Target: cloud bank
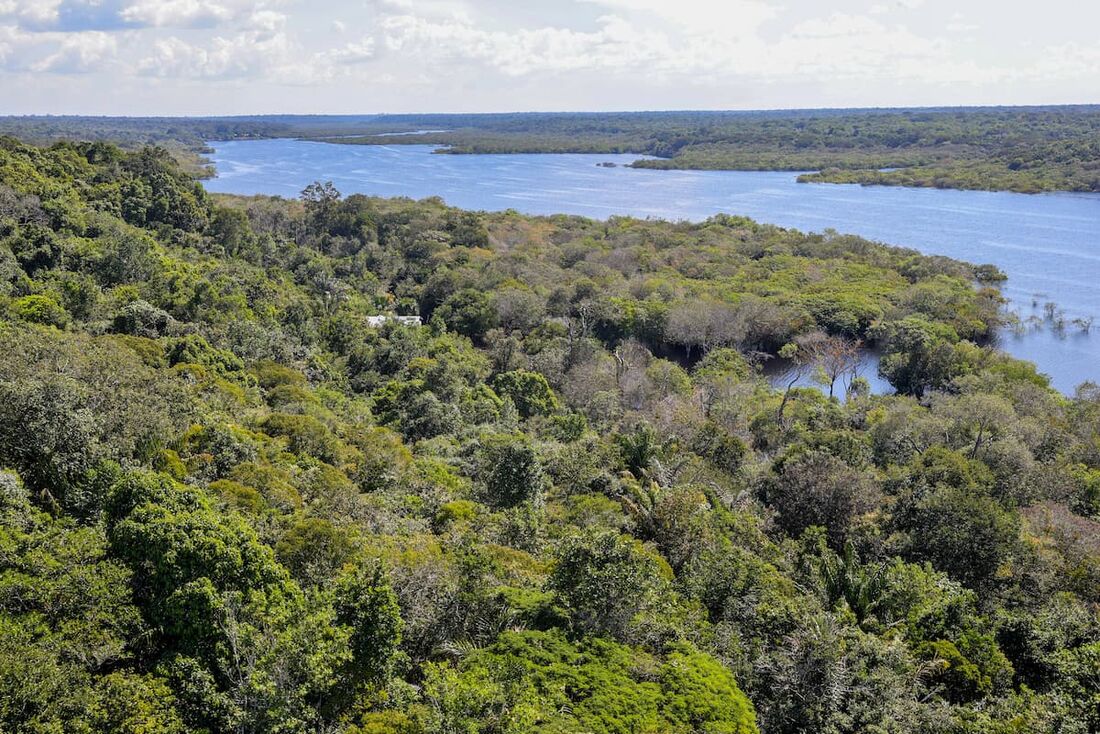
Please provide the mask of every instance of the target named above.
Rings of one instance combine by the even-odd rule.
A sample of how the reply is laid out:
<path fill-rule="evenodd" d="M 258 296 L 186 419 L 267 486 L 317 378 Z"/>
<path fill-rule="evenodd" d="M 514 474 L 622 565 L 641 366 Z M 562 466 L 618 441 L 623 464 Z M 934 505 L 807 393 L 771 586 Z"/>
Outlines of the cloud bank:
<path fill-rule="evenodd" d="M 1100 87 L 1100 41 L 1090 31 L 1100 20 L 1100 8 L 1067 0 L 1050 0 L 1041 7 L 977 0 L 964 4 L 942 0 L 843 0 L 826 4 L 802 0 L 676 0 L 355 0 L 0 0 L 0 89 L 15 107 L 7 112 L 188 113 L 648 108 L 791 107 L 919 104 L 1093 102 Z"/>

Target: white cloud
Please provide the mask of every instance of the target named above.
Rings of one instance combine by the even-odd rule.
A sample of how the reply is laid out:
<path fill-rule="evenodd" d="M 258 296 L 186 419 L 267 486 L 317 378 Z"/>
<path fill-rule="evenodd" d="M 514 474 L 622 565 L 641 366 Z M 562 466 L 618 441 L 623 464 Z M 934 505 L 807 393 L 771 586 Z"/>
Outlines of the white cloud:
<path fill-rule="evenodd" d="M 57 31 L 68 32 L 98 31 L 115 32 L 131 28 L 211 28 L 230 24 L 257 27 L 269 27 L 283 22 L 286 16 L 273 10 L 273 6 L 280 5 L 285 0 L 0 0 L 0 20 L 12 22 L 26 30 L 41 32 Z"/>
<path fill-rule="evenodd" d="M 263 0 L 135 0 L 120 12 L 121 19 L 128 23 L 140 26 L 157 27 L 192 28 L 212 27 L 234 22 L 242 22 L 253 28 L 271 30 L 282 25 L 287 17 L 283 13 L 270 10 L 271 3 Z"/>
<path fill-rule="evenodd" d="M 151 54 L 140 61 L 137 67 L 140 74 L 162 78 L 217 79 L 239 78 L 262 75 L 272 68 L 290 64 L 293 57 L 293 45 L 286 34 L 281 32 L 269 34 L 253 31 L 248 31 L 229 37 L 216 37 L 207 45 L 190 44 L 175 36 L 156 41 Z"/>
<path fill-rule="evenodd" d="M 1100 43 L 1089 44 L 1069 43 L 1059 46 L 1047 47 L 1040 55 L 1040 60 L 1028 69 L 1028 75 L 1034 78 L 1043 78 L 1056 77 L 1089 80 L 1096 80 L 1100 66 Z"/>
<path fill-rule="evenodd" d="M 157 27 L 198 27 L 215 25 L 229 20 L 232 16 L 232 10 L 223 3 L 210 0 L 140 0 L 121 12 L 121 17 L 127 22 L 139 25 Z"/>
<path fill-rule="evenodd" d="M 647 13 L 657 17 L 670 24 L 696 32 L 734 37 L 743 37 L 754 32 L 766 22 L 775 18 L 780 14 L 780 6 L 776 3 L 757 0 L 674 0 L 579 0 L 583 2 L 605 7 L 617 13 Z"/>
<path fill-rule="evenodd" d="M 0 31 L 0 71 L 69 74 L 80 74 L 100 70 L 111 64 L 117 56 L 119 39 L 113 34 L 97 31 L 71 32 L 31 32 L 14 25 L 2 25 Z"/>
<path fill-rule="evenodd" d="M 0 17 L 12 19 L 23 25 L 44 26 L 54 23 L 58 20 L 62 0 L 8 0 L 0 3 Z"/>
<path fill-rule="evenodd" d="M 470 24 L 476 21 L 474 10 L 469 3 L 464 0 L 368 0 L 368 5 L 373 6 L 381 15 L 414 15 L 420 17 L 432 19 L 445 19 L 464 24 Z"/>
<path fill-rule="evenodd" d="M 510 76 L 519 76 L 537 72 L 559 72 L 585 69 L 626 70 L 649 64 L 658 64 L 673 52 L 666 37 L 660 34 L 639 29 L 617 17 L 609 16 L 601 19 L 601 28 L 593 32 L 583 32 L 562 28 L 546 27 L 513 31 L 487 31 L 466 23 L 433 20 L 413 15 L 393 15 L 382 21 L 387 50 L 441 63 L 469 60 L 485 63 Z"/>
<path fill-rule="evenodd" d="M 257 10 L 248 17 L 245 24 L 248 28 L 260 31 L 271 32 L 284 28 L 287 21 L 287 16 L 283 13 L 270 10 Z"/>
<path fill-rule="evenodd" d="M 346 44 L 342 47 L 318 54 L 315 58 L 315 64 L 322 65 L 327 63 L 344 64 L 357 64 L 373 59 L 376 54 L 376 43 L 373 37 L 365 37 L 359 41 Z"/>
<path fill-rule="evenodd" d="M 308 53 L 285 31 L 270 32 L 250 30 L 226 37 L 216 37 L 206 44 L 193 44 L 175 36 L 155 41 L 150 53 L 137 64 L 141 75 L 166 79 L 183 79 L 209 81 L 264 80 L 282 85 L 308 85 L 321 83 L 349 73 L 350 68 L 372 59 L 375 54 L 375 40 L 369 37 L 321 52 Z"/>
<path fill-rule="evenodd" d="M 836 14 L 799 23 L 770 43 L 750 29 L 774 17 L 769 6 L 755 2 L 734 2 L 724 12 L 747 15 L 739 33 L 720 23 L 707 27 L 694 21 L 683 23 L 691 30 L 678 32 L 643 25 L 619 14 L 599 17 L 597 30 L 584 32 L 554 27 L 491 31 L 453 19 L 435 19 L 409 13 L 391 14 L 381 21 L 387 51 L 442 65 L 469 62 L 485 64 L 512 78 L 540 73 L 577 72 L 636 74 L 664 78 L 677 76 L 693 82 L 707 81 L 718 84 L 746 78 L 769 79 L 800 76 L 810 79 L 835 78 L 876 78 L 903 70 L 907 78 L 924 76 L 938 81 L 975 72 L 973 67 L 952 65 L 948 47 L 943 41 L 925 38 L 901 28 L 888 26 L 868 16 Z M 666 3 L 655 0 L 588 0 L 623 10 L 639 10 L 673 16 Z M 685 16 L 700 17 L 691 11 L 707 4 L 702 0 L 685 0 Z"/>
<path fill-rule="evenodd" d="M 113 35 L 98 31 L 64 34 L 54 52 L 45 58 L 35 63 L 31 67 L 33 71 L 61 73 L 83 73 L 95 70 L 115 58 L 118 48 L 117 40 Z"/>
<path fill-rule="evenodd" d="M 0 28 L 0 60 L 6 67 L 10 58 L 15 51 L 18 41 L 19 29 L 11 25 L 2 25 Z"/>

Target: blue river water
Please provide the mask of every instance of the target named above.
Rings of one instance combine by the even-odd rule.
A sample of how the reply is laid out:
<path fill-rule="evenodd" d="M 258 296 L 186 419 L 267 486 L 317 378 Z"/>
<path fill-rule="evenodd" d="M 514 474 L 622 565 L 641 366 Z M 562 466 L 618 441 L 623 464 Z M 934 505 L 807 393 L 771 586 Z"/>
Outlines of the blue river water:
<path fill-rule="evenodd" d="M 1002 334 L 1001 347 L 1013 355 L 1035 362 L 1060 390 L 1069 393 L 1084 380 L 1100 381 L 1100 194 L 1026 194 L 891 187 L 797 183 L 795 172 L 657 171 L 624 167 L 639 156 L 560 154 L 526 155 L 435 155 L 431 146 L 341 145 L 280 139 L 212 143 L 218 177 L 205 183 L 210 191 L 238 194 L 264 194 L 294 197 L 313 180 L 332 181 L 341 192 L 419 198 L 439 195 L 450 205 L 468 209 L 494 211 L 512 209 L 529 214 L 565 213 L 600 218 L 617 215 L 697 221 L 722 211 L 805 231 L 835 230 L 972 262 L 995 264 L 1010 277 L 1002 289 L 1026 326 Z M 1059 330 L 1044 322 L 1048 301 L 1064 315 L 1065 328 Z M 1072 321 L 1096 316 L 1097 325 L 1090 335 Z"/>

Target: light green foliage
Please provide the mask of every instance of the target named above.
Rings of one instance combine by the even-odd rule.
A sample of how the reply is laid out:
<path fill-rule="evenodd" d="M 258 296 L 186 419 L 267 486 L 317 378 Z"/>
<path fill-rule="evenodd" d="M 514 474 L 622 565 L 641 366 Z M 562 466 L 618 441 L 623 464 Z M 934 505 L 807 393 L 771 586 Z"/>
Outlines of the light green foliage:
<path fill-rule="evenodd" d="M 69 322 L 69 315 L 62 305 L 50 296 L 40 295 L 32 295 L 16 299 L 10 307 L 14 315 L 21 320 L 31 323 L 63 328 Z"/>
<path fill-rule="evenodd" d="M 234 377 L 233 373 L 241 373 L 244 369 L 244 364 L 237 356 L 227 350 L 215 349 L 204 338 L 196 336 L 189 336 L 180 339 L 167 349 L 167 358 L 171 366 L 182 364 L 196 364 L 207 368 L 216 374 L 223 377 Z M 243 375 L 237 375 L 237 379 L 243 379 Z"/>
<path fill-rule="evenodd" d="M 287 449 L 293 453 L 308 455 L 334 465 L 340 465 L 347 453 L 347 447 L 333 432 L 318 419 L 309 415 L 273 413 L 262 423 L 262 430 L 269 435 L 286 439 Z"/>
<path fill-rule="evenodd" d="M 676 732 L 710 732 L 730 734 L 753 734 L 757 731 L 752 708 L 732 677 L 718 662 L 688 645 L 678 646 L 663 662 L 623 646 L 599 640 L 583 640 L 573 645 L 558 633 L 504 633 L 495 644 L 464 661 L 457 672 L 446 668 L 436 669 L 428 731 L 483 731 L 474 721 L 498 720 L 502 731 L 518 730 L 546 732 L 588 731 L 601 734 Z"/>
<path fill-rule="evenodd" d="M 700 731 L 718 734 L 755 734 L 757 730 L 754 713 L 751 705 L 739 688 L 731 673 L 716 660 L 686 644 L 679 646 L 670 654 L 660 670 L 660 680 L 663 693 L 660 704 L 661 715 L 668 721 L 671 731 Z"/>

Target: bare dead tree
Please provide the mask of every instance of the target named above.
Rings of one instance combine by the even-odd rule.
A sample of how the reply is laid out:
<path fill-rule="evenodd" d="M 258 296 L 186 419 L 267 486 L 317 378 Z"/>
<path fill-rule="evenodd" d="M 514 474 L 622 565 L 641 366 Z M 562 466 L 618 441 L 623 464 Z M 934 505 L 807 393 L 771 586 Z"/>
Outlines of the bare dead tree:
<path fill-rule="evenodd" d="M 779 350 L 779 357 L 787 361 L 781 377 L 785 384 L 782 400 L 777 411 L 777 422 L 781 427 L 783 424 L 785 411 L 789 401 L 791 392 L 795 385 L 807 375 L 812 367 L 811 350 L 804 344 L 798 341 L 787 344 Z"/>
<path fill-rule="evenodd" d="M 812 340 L 808 345 L 809 360 L 819 367 L 825 383 L 828 387 L 829 398 L 833 397 L 836 383 L 846 376 L 850 376 L 849 383 L 855 377 L 859 367 L 861 342 L 837 336 L 822 336 Z"/>

